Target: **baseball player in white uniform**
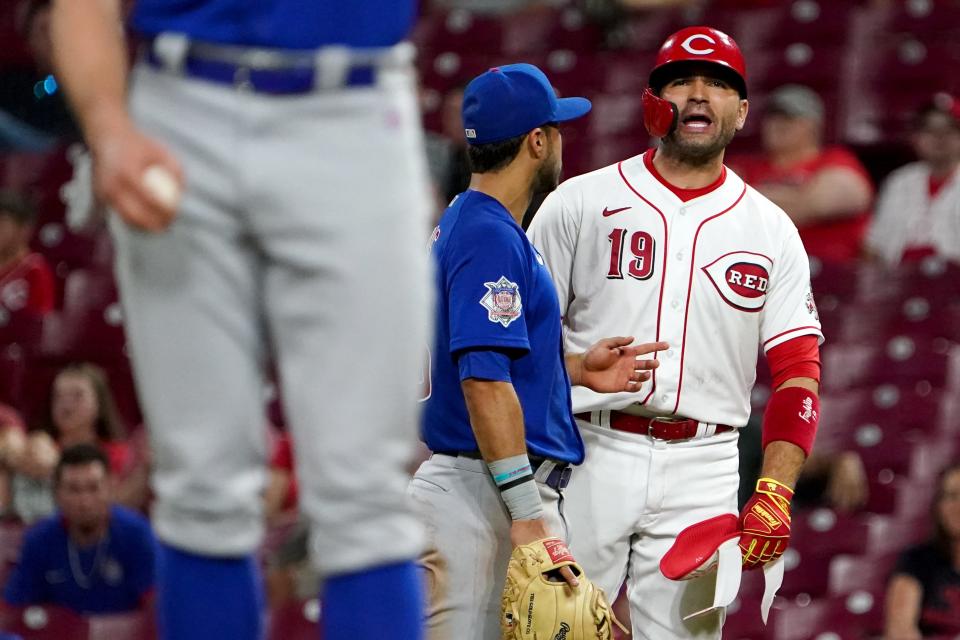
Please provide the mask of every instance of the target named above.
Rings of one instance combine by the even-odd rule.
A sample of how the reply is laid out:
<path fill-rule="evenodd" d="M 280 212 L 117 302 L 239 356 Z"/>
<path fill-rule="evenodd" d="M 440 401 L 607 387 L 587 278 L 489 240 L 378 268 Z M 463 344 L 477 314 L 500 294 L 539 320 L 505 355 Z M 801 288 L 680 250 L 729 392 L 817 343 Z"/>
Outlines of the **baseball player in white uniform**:
<path fill-rule="evenodd" d="M 567 181 L 547 198 L 528 231 L 532 242 L 542 253 L 558 290 L 565 327 L 565 350 L 581 351 L 602 336 L 625 332 L 669 343 L 670 348 L 658 355 L 660 366 L 640 392 L 603 395 L 575 387 L 572 403 L 586 447 L 586 461 L 566 490 L 570 547 L 587 572 L 607 593 L 616 594 L 626 578 L 634 636 L 643 639 L 719 638 L 724 611 L 712 608 L 714 574 L 684 581 L 667 579 L 661 560 L 681 532 L 695 524 L 718 525 L 739 542 L 746 570 L 779 558 L 789 539 L 791 489 L 813 441 L 818 415 L 819 345 L 823 340 L 811 290 L 807 257 L 795 227 L 785 213 L 723 166 L 724 149 L 748 117 L 746 70 L 739 48 L 726 34 L 707 27 L 689 27 L 671 36 L 661 49 L 644 98 L 644 123 L 660 144 L 644 154 Z M 763 423 L 764 464 L 756 492 L 737 516 L 738 429 L 747 424 L 759 345 L 765 350 L 776 384 Z"/>

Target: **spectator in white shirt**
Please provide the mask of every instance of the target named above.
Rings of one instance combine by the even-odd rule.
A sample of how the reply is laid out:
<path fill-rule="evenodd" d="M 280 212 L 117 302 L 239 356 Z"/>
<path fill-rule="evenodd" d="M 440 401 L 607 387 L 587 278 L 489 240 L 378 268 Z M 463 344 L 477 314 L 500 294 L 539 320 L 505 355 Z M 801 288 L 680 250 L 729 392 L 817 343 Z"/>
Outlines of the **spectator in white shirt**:
<path fill-rule="evenodd" d="M 915 115 L 911 143 L 919 160 L 901 167 L 889 175 L 881 191 L 866 242 L 868 254 L 891 266 L 934 255 L 960 263 L 960 135 L 960 100 L 946 94 L 938 94 Z"/>

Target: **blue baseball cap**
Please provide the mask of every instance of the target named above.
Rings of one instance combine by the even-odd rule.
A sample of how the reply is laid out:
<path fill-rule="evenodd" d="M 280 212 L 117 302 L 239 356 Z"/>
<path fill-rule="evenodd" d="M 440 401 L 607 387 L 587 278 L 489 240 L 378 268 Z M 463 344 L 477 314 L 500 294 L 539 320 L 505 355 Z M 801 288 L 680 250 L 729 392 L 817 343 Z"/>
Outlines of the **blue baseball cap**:
<path fill-rule="evenodd" d="M 462 116 L 467 142 L 474 145 L 498 142 L 524 134 L 542 125 L 563 122 L 578 118 L 588 113 L 592 106 L 588 99 L 580 97 L 558 98 L 548 78 L 538 67 L 524 62 L 492 68 L 472 80 L 467 86 L 464 92 Z"/>

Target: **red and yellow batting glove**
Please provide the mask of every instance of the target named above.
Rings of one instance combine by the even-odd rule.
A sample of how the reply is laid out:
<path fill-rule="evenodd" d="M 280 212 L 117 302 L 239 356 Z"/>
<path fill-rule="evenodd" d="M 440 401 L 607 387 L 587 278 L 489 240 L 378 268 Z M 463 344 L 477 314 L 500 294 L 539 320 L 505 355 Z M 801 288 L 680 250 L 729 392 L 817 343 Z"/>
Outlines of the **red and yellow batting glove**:
<path fill-rule="evenodd" d="M 755 493 L 745 505 L 740 517 L 741 534 L 739 543 L 743 556 L 743 568 L 748 570 L 759 567 L 780 557 L 788 547 L 791 527 L 790 502 L 794 493 L 789 487 L 771 478 L 760 478 L 757 483 Z"/>

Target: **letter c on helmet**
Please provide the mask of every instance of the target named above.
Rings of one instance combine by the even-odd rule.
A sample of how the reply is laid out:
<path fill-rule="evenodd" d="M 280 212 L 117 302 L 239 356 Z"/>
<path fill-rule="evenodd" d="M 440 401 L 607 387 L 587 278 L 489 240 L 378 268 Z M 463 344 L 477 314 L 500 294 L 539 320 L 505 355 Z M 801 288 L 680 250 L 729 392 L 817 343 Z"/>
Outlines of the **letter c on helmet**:
<path fill-rule="evenodd" d="M 682 48 L 688 52 L 695 55 L 708 55 L 714 53 L 716 49 L 714 48 L 696 48 L 692 45 L 697 39 L 704 40 L 713 45 L 716 45 L 716 41 L 710 36 L 705 34 L 695 34 L 688 37 L 681 45 Z"/>

